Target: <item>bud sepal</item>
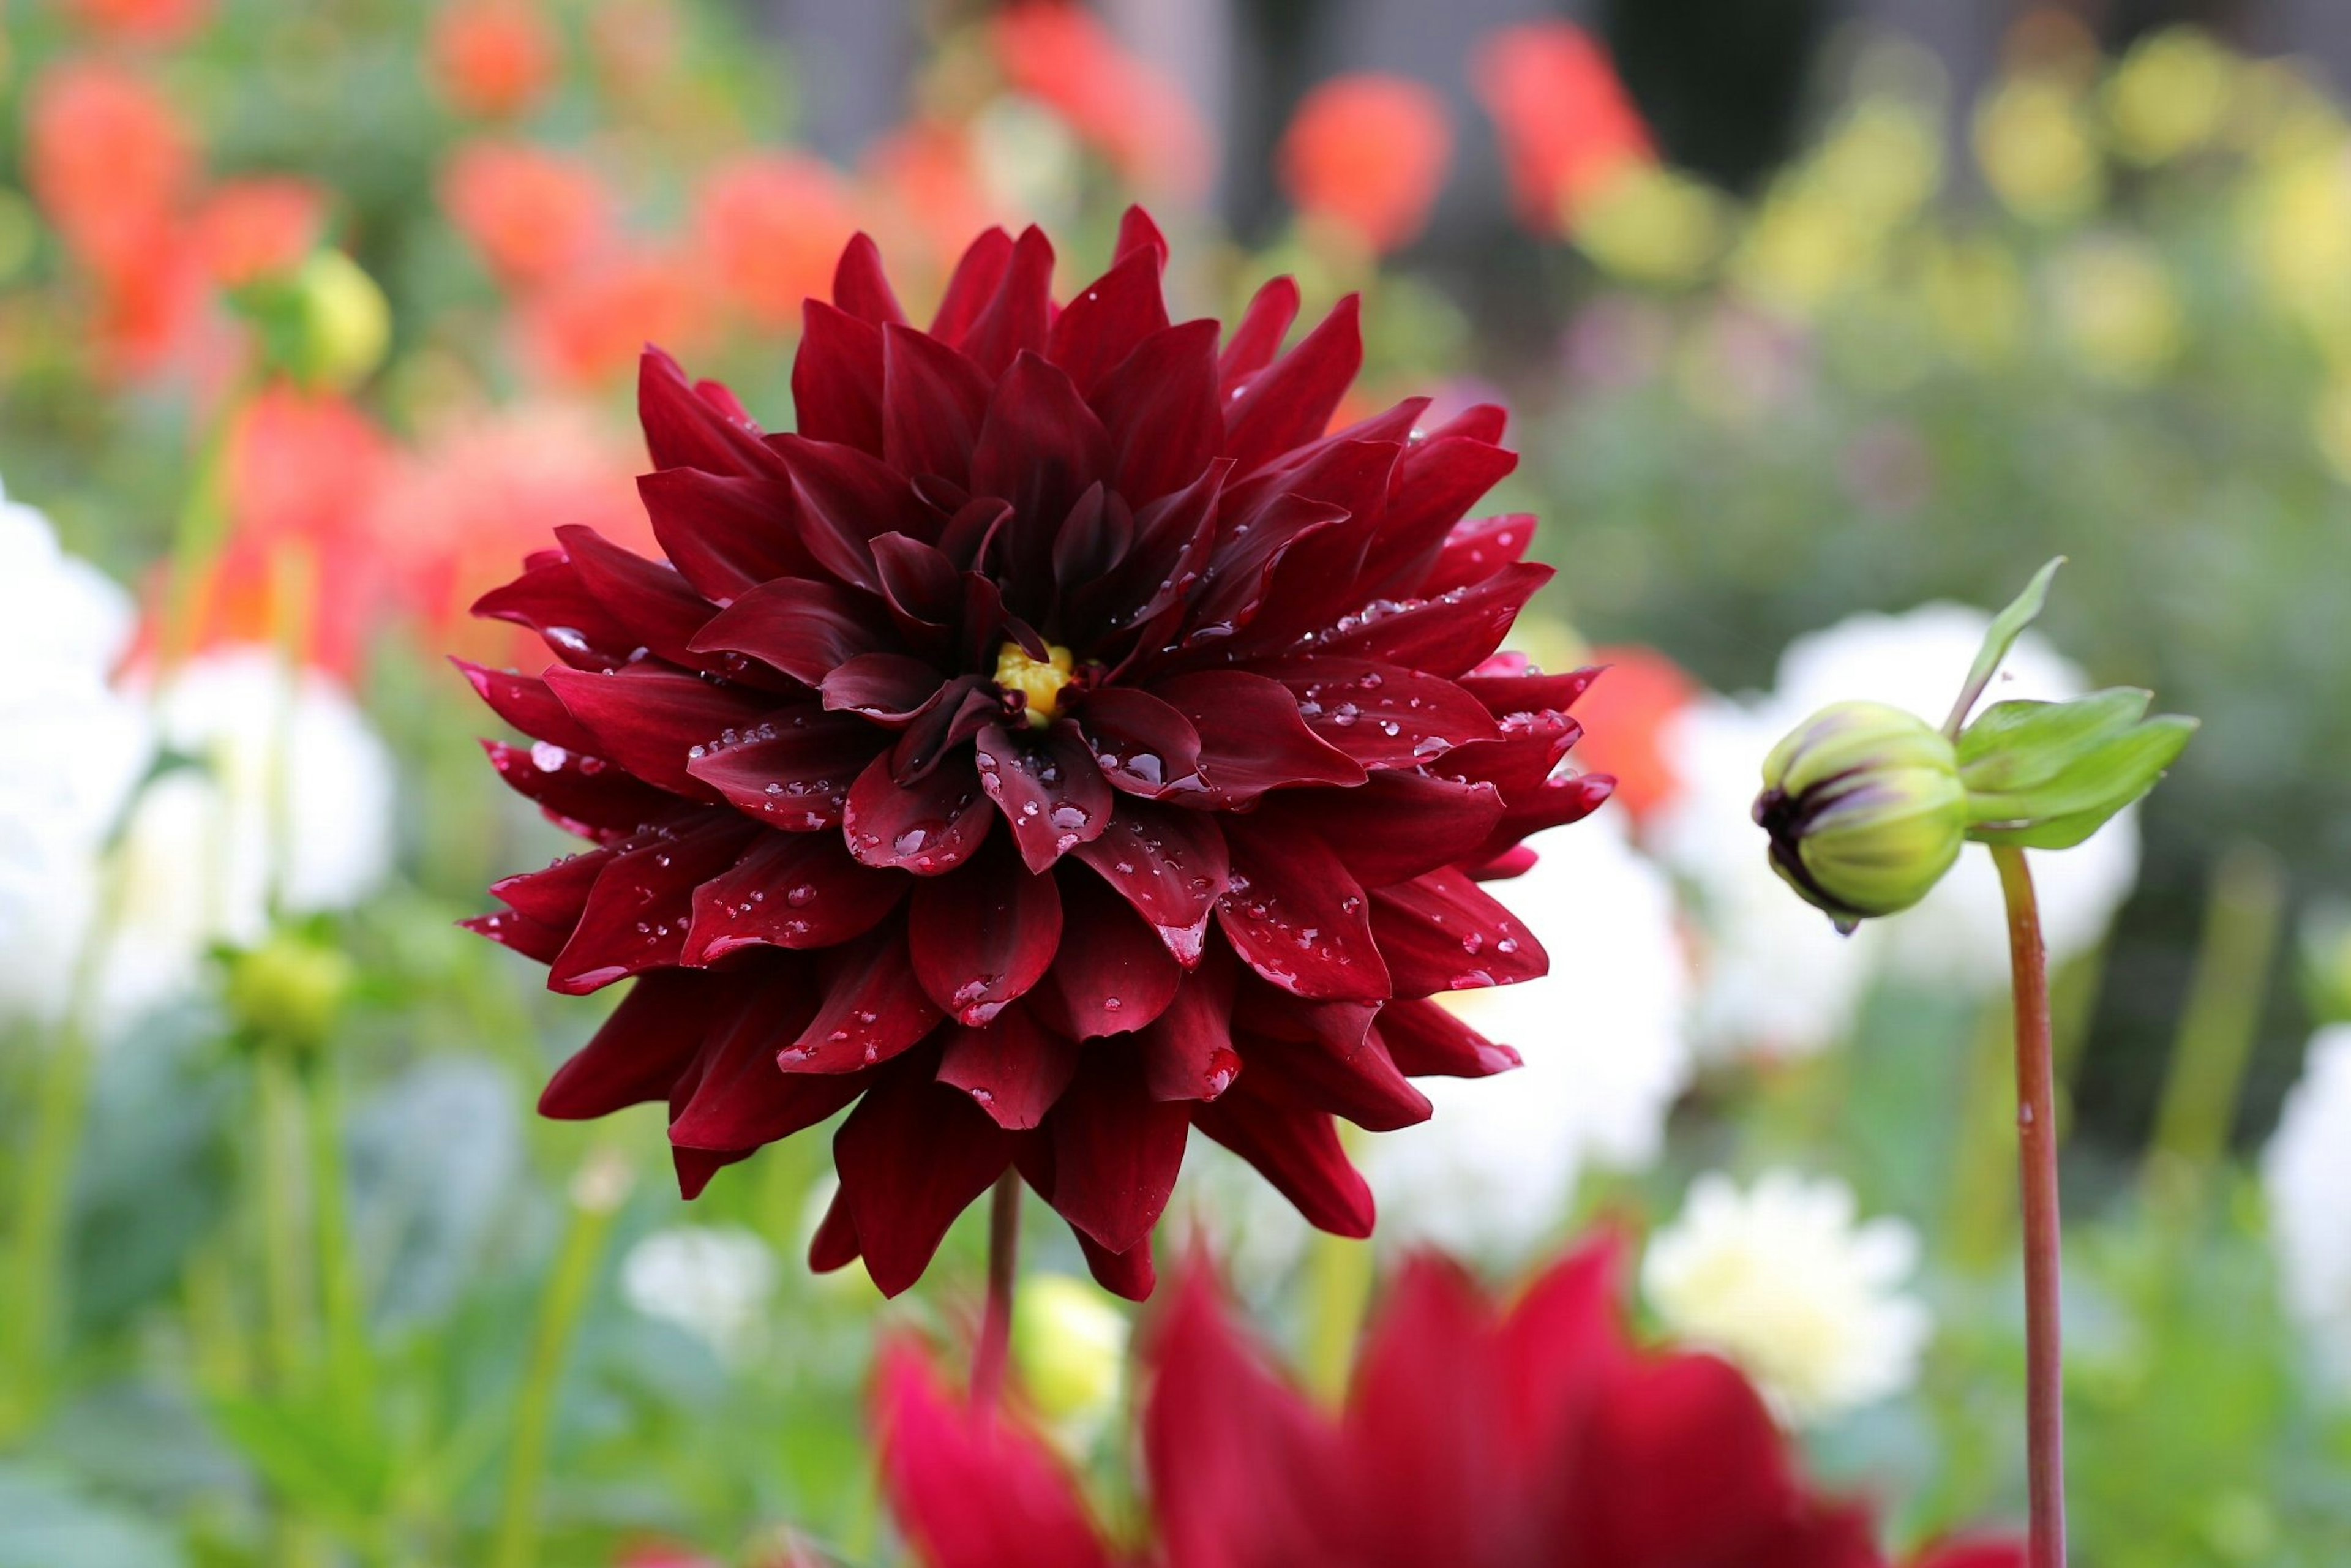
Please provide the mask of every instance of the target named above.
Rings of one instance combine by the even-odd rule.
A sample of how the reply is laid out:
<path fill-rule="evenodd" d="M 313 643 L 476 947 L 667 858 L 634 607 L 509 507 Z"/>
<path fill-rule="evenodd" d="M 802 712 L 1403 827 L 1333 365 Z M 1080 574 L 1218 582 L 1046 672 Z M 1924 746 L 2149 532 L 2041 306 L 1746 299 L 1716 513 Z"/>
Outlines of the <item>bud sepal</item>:
<path fill-rule="evenodd" d="M 2116 688 L 2064 703 L 2010 701 L 1991 706 L 1961 733 L 1957 750 L 1968 800 L 1968 838 L 1980 842 L 2050 850 L 2067 849 L 2084 841 L 2119 811 L 2145 795 L 2179 756 L 2199 726 L 2195 719 L 2171 715 L 2144 716 L 2152 694 L 2137 688 Z"/>

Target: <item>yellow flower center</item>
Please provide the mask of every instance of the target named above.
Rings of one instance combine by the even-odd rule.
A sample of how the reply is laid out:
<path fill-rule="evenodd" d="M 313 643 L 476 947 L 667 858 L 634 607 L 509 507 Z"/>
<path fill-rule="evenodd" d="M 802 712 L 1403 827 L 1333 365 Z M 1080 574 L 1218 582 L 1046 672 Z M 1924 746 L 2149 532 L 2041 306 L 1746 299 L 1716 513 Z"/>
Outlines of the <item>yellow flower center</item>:
<path fill-rule="evenodd" d="M 1000 649 L 993 679 L 1000 689 L 1023 695 L 1028 723 L 1034 728 L 1046 728 L 1055 717 L 1059 693 L 1071 681 L 1074 660 L 1070 648 L 1049 644 L 1047 661 L 1037 661 L 1017 643 L 1008 642 Z"/>

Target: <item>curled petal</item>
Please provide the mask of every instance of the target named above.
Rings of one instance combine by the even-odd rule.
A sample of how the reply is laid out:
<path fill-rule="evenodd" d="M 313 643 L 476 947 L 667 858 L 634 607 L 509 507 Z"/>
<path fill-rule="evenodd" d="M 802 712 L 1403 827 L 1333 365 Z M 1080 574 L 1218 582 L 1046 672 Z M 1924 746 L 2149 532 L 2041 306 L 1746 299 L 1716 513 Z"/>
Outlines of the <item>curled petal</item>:
<path fill-rule="evenodd" d="M 1034 986 L 1050 965 L 1061 934 L 1061 905 L 1052 874 L 1026 874 L 1000 847 L 959 874 L 928 878 L 915 890 L 908 918 L 913 965 L 925 991 L 957 1022 L 983 1026 Z"/>
<path fill-rule="evenodd" d="M 1200 1131 L 1252 1164 L 1311 1224 L 1332 1234 L 1359 1239 L 1372 1234 L 1375 1207 L 1368 1186 L 1348 1160 L 1329 1113 L 1279 1103 L 1255 1093 L 1247 1078 L 1215 1102 L 1195 1107 L 1192 1119 Z"/>
<path fill-rule="evenodd" d="M 1232 853 L 1232 885 L 1217 904 L 1218 925 L 1243 961 L 1271 984 L 1296 996 L 1335 999 L 1380 999 L 1390 994 L 1389 968 L 1376 942 L 1364 891 L 1320 837 L 1279 831 L 1237 818 L 1226 829 Z"/>
<path fill-rule="evenodd" d="M 1073 854 L 1098 873 L 1155 929 L 1171 954 L 1188 967 L 1200 961 L 1207 922 L 1230 881 L 1230 862 L 1223 831 L 1207 815 L 1123 802 L 1100 838 L 1080 845 Z"/>
<path fill-rule="evenodd" d="M 825 1073 L 852 1072 L 890 1060 L 927 1037 L 945 1016 L 917 982 L 904 930 L 894 925 L 826 954 L 819 962 L 818 977 L 823 998 L 799 1037 L 778 1051 L 777 1062 L 784 1071 Z"/>
<path fill-rule="evenodd" d="M 603 675 L 560 669 L 549 670 L 549 685 L 569 712 L 600 740 L 600 752 L 639 779 L 682 796 L 703 800 L 715 800 L 717 791 L 688 771 L 692 761 L 755 724 L 772 703 L 685 673 L 643 666 Z"/>
<path fill-rule="evenodd" d="M 542 679 L 507 672 L 499 672 L 455 657 L 450 662 L 464 674 L 475 691 L 500 718 L 532 738 L 569 751 L 593 755 L 601 743 L 569 714 Z"/>
<path fill-rule="evenodd" d="M 905 870 L 925 877 L 942 876 L 969 860 L 986 840 L 993 815 L 977 777 L 967 758 L 938 768 L 920 779 L 902 781 L 895 774 L 889 754 L 876 756 L 851 787 L 842 823 L 852 854 L 869 866 Z"/>
<path fill-rule="evenodd" d="M 1153 799 L 1203 793 L 1206 788 L 1200 774 L 1200 737 L 1191 721 L 1173 706 L 1137 688 L 1110 686 L 1085 693 L 1073 714 L 1102 776 L 1115 788 L 1129 794 Z"/>
<path fill-rule="evenodd" d="M 812 832 L 839 825 L 842 820 L 851 785 L 877 756 L 883 737 L 864 720 L 851 715 L 826 713 L 810 705 L 772 713 L 739 733 L 736 743 L 711 747 L 687 763 L 689 772 L 752 820 L 786 831 Z"/>
<path fill-rule="evenodd" d="M 740 597 L 704 626 L 690 644 L 695 653 L 733 652 L 754 657 L 812 688 L 834 669 L 862 653 L 884 650 L 886 636 L 876 629 L 867 602 L 837 583 L 788 577 L 763 583 Z"/>
<path fill-rule="evenodd" d="M 1313 734 L 1301 716 L 1297 700 L 1278 681 L 1236 669 L 1184 674 L 1155 684 L 1152 693 L 1188 718 L 1201 739 L 1201 771 L 1207 785 L 1224 800 L 1242 803 L 1284 785 L 1354 785 L 1365 778 L 1364 767 Z"/>
<path fill-rule="evenodd" d="M 1031 998 L 1041 1017 L 1071 1038 L 1083 1040 L 1132 1032 L 1152 1022 L 1167 1008 L 1181 988 L 1184 971 L 1152 928 L 1117 894 L 1093 876 L 1077 875 L 1059 883 L 1063 908 L 1063 938 L 1046 981 Z"/>
<path fill-rule="evenodd" d="M 1081 735 L 1069 724 L 1058 724 L 1041 738 L 1017 737 L 1002 725 L 990 725 L 977 732 L 974 758 L 982 787 L 999 810 L 1029 872 L 1043 872 L 1067 852 L 1102 835 L 1113 815 L 1112 789 Z"/>
<path fill-rule="evenodd" d="M 1371 923 L 1395 979 L 1396 995 L 1407 997 L 1515 983 L 1542 976 L 1550 963 L 1540 944 L 1509 911 L 1459 871 L 1448 868 L 1377 891 L 1372 896 Z"/>
<path fill-rule="evenodd" d="M 734 864 L 695 889 L 692 920 L 681 960 L 688 966 L 705 966 L 741 948 L 762 946 L 789 949 L 827 947 L 853 939 L 872 928 L 894 908 L 908 887 L 904 878 L 863 867 L 851 858 L 841 840 L 829 834 L 764 832 Z"/>
<path fill-rule="evenodd" d="M 1025 1006 L 1015 1003 L 982 1028 L 954 1024 L 943 1032 L 944 1051 L 937 1074 L 939 1082 L 965 1092 L 996 1124 L 1008 1130 L 1029 1130 L 1040 1124 L 1068 1085 L 1080 1060 L 1077 1042 L 1040 1025 Z"/>

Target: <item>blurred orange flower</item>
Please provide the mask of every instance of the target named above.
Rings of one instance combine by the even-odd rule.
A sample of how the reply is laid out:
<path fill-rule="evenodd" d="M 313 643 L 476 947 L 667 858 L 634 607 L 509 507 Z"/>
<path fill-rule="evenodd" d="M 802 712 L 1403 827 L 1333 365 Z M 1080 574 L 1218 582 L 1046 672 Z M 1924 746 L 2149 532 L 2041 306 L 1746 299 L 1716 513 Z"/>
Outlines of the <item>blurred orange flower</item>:
<path fill-rule="evenodd" d="M 122 65 L 94 59 L 68 59 L 48 67 L 33 84 L 27 114 L 26 161 L 28 186 L 77 259 L 109 277 L 154 267 L 200 172 L 200 155 L 193 131 L 156 87 Z"/>
<path fill-rule="evenodd" d="M 439 13 L 432 26 L 428 55 L 434 83 L 449 102 L 464 113 L 494 118 L 517 116 L 537 102 L 555 79 L 559 63 L 559 41 L 551 25 L 531 0 L 452 0 Z"/>
<path fill-rule="evenodd" d="M 996 16 L 989 37 L 998 68 L 1011 86 L 1053 109 L 1076 133 L 1094 146 L 1124 179 L 1147 189 L 1191 198 L 1206 191 L 1213 155 L 1209 131 L 1178 84 L 1124 48 L 1102 22 L 1087 9 L 1068 0 L 1022 0 Z"/>
<path fill-rule="evenodd" d="M 205 196 L 194 217 L 193 241 L 206 273 L 216 284 L 232 288 L 297 267 L 319 242 L 329 202 L 329 192 L 311 181 L 291 176 L 265 176 L 223 181 Z"/>
<path fill-rule="evenodd" d="M 863 185 L 881 209 L 876 214 L 886 250 L 918 252 L 927 264 L 908 268 L 910 275 L 935 285 L 971 237 L 1003 219 L 977 177 L 968 136 L 960 126 L 941 119 L 914 119 L 878 141 L 867 152 L 862 165 Z"/>
<path fill-rule="evenodd" d="M 632 481 L 644 458 L 635 433 L 610 427 L 581 405 L 540 400 L 445 420 L 426 432 L 418 448 L 399 459 L 367 522 L 378 558 L 403 609 L 416 619 L 431 647 L 451 649 L 486 663 L 513 663 L 534 640 L 518 627 L 473 620 L 466 613 L 475 598 L 512 576 L 519 559 L 544 543 L 549 518 L 584 524 L 632 551 L 653 557 L 660 553 Z"/>
<path fill-rule="evenodd" d="M 207 18 L 213 8 L 212 0 L 68 0 L 68 9 L 85 25 L 126 41 L 162 45 L 179 40 Z"/>
<path fill-rule="evenodd" d="M 644 345 L 653 341 L 687 352 L 705 340 L 710 321 L 708 284 L 684 258 L 674 253 L 622 250 L 610 253 L 550 282 L 520 306 L 517 318 L 523 360 L 546 381 L 559 387 L 590 387 L 607 384 L 634 368 Z"/>
<path fill-rule="evenodd" d="M 531 287 L 570 270 L 603 246 L 609 235 L 611 201 L 601 173 L 582 159 L 519 142 L 477 140 L 460 148 L 445 169 L 441 184 L 442 200 L 453 222 L 470 241 L 492 272 L 509 287 Z"/>
<path fill-rule="evenodd" d="M 1635 644 L 1595 649 L 1587 663 L 1607 666 L 1606 671 L 1576 703 L 1575 716 L 1586 731 L 1577 748 L 1578 762 L 1588 770 L 1614 774 L 1618 782 L 1613 798 L 1638 821 L 1677 794 L 1682 783 L 1667 758 L 1661 741 L 1666 727 L 1698 693 L 1698 685 L 1673 661 L 1653 649 Z"/>
<path fill-rule="evenodd" d="M 588 17 L 587 43 L 598 82 L 608 91 L 623 98 L 643 96 L 665 82 L 679 62 L 682 28 L 674 0 L 601 0 Z"/>
<path fill-rule="evenodd" d="M 1319 84 L 1303 98 L 1278 149 L 1277 166 L 1284 190 L 1302 214 L 1343 225 L 1374 253 L 1389 252 L 1418 235 L 1443 182 L 1451 152 L 1452 131 L 1442 97 L 1430 86 L 1410 78 L 1372 72 L 1339 76 Z"/>
<path fill-rule="evenodd" d="M 807 156 L 781 152 L 747 154 L 719 166 L 705 178 L 696 198 L 696 228 L 721 287 L 730 300 L 764 328 L 797 328 L 804 298 L 828 294 L 836 259 L 858 225 L 848 188 L 840 175 L 826 164 Z"/>
<path fill-rule="evenodd" d="M 1531 23 L 1501 28 L 1485 37 L 1473 54 L 1472 86 L 1497 126 L 1506 172 L 1521 221 L 1540 234 L 1555 235 L 1565 230 L 1569 210 L 1627 165 L 1655 162 L 1655 142 L 1602 45 L 1582 29 L 1565 21 Z"/>

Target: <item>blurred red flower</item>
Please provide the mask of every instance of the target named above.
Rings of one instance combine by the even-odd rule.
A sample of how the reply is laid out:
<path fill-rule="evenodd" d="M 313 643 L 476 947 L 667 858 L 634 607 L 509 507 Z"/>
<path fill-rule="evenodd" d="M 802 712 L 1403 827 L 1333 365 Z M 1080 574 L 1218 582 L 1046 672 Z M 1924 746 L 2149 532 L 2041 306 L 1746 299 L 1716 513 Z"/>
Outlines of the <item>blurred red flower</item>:
<path fill-rule="evenodd" d="M 1472 85 L 1496 124 L 1507 175 L 1521 221 L 1539 234 L 1563 233 L 1571 206 L 1591 195 L 1626 165 L 1654 162 L 1656 153 L 1649 132 L 1602 45 L 1582 29 L 1562 20 L 1506 26 L 1485 37 L 1475 51 L 1471 69 Z"/>
<path fill-rule="evenodd" d="M 68 0 L 67 8 L 84 25 L 126 41 L 146 44 L 167 44 L 182 39 L 210 16 L 214 0 Z"/>
<path fill-rule="evenodd" d="M 738 157 L 710 172 L 696 195 L 696 229 L 726 297 L 758 325 L 770 329 L 798 329 L 803 300 L 824 291 L 840 252 L 857 227 L 850 190 L 836 171 L 814 158 L 789 152 L 759 152 Z"/>
<path fill-rule="evenodd" d="M 450 103 L 463 113 L 491 118 L 517 116 L 534 105 L 554 81 L 559 66 L 559 38 L 534 0 L 450 0 L 434 19 L 427 55 L 434 85 Z"/>
<path fill-rule="evenodd" d="M 209 277 L 224 287 L 234 287 L 297 267 L 320 240 L 330 197 L 323 187 L 299 177 L 265 176 L 225 181 L 205 195 L 194 216 L 193 241 Z"/>
<path fill-rule="evenodd" d="M 611 198 L 601 173 L 583 159 L 523 142 L 485 140 L 471 141 L 459 148 L 444 172 L 440 192 L 448 214 L 494 274 L 507 286 L 528 287 L 570 272 L 605 246 L 611 233 Z"/>
<path fill-rule="evenodd" d="M 526 658 L 525 639 L 513 628 L 474 622 L 465 612 L 474 600 L 510 574 L 513 561 L 544 539 L 549 517 L 589 527 L 629 549 L 657 549 L 636 491 L 635 476 L 643 464 L 641 440 L 632 432 L 614 432 L 587 408 L 565 402 L 538 400 L 500 409 L 455 413 L 425 433 L 418 446 L 394 463 L 367 526 L 389 584 L 430 643 L 499 664 Z"/>
<path fill-rule="evenodd" d="M 648 341 L 658 340 L 694 349 L 705 341 L 711 325 L 711 297 L 705 277 L 683 254 L 668 251 L 612 249 L 545 283 L 517 308 L 515 319 L 523 362 L 539 378 L 557 388 L 590 388 L 608 384 L 634 366 Z"/>
<path fill-rule="evenodd" d="M 989 37 L 998 68 L 1011 87 L 1050 106 L 1125 179 L 1144 190 L 1193 198 L 1207 189 L 1214 151 L 1209 131 L 1176 82 L 1128 51 L 1092 11 L 1069 0 L 1019 0 L 995 16 Z"/>
<path fill-rule="evenodd" d="M 1364 72 L 1334 78 L 1313 88 L 1301 101 L 1277 151 L 1278 165 L 1284 190 L 1302 214 L 1343 225 L 1374 252 L 1386 253 L 1416 237 L 1442 185 L 1451 151 L 1451 129 L 1443 99 L 1433 88 L 1411 78 Z"/>
<path fill-rule="evenodd" d="M 1635 1347 L 1621 1322 L 1615 1245 L 1605 1241 L 1569 1255 L 1505 1308 L 1449 1261 L 1425 1255 L 1406 1264 L 1362 1346 L 1344 1407 L 1333 1419 L 1280 1377 L 1226 1312 L 1205 1270 L 1196 1266 L 1145 1342 L 1143 1460 L 1159 1541 L 1144 1560 L 1175 1568 L 1878 1568 L 1885 1561 L 1866 1510 L 1812 1493 L 1761 1399 L 1734 1368 L 1709 1356 Z M 1069 1473 L 1040 1441 L 999 1411 L 969 1411 L 944 1389 L 919 1353 L 903 1341 L 884 1349 L 877 1374 L 876 1413 L 885 1494 L 925 1568 L 1103 1568 L 1124 1560 L 1097 1534 Z M 1917 1568 L 2022 1568 L 2022 1548 L 2003 1542 L 1932 1554 Z"/>
<path fill-rule="evenodd" d="M 1674 798 L 1682 784 L 1661 746 L 1664 730 L 1699 691 L 1697 683 L 1664 654 L 1647 647 L 1626 645 L 1593 650 L 1592 661 L 1607 667 L 1607 678 L 1597 683 L 1581 709 L 1591 735 L 1583 749 L 1589 764 L 1613 773 L 1619 782 L 1614 798 L 1638 820 Z"/>
<path fill-rule="evenodd" d="M 868 239 L 845 250 L 829 302 L 811 302 L 793 368 L 797 433 L 766 436 L 726 389 L 647 353 L 639 405 L 656 473 L 639 482 L 666 565 L 569 526 L 476 611 L 539 631 L 559 661 L 540 677 L 474 675 L 486 701 L 539 744 L 492 748 L 500 777 L 592 844 L 581 856 L 495 885 L 507 909 L 475 927 L 549 967 L 551 988 L 580 995 L 636 976 L 635 989 L 545 1092 L 546 1114 L 584 1118 L 665 1097 L 680 1184 L 693 1195 L 719 1169 L 855 1103 L 834 1143 L 841 1192 L 810 1251 L 823 1270 L 858 1260 L 893 1295 L 922 1275 L 954 1217 L 1008 1170 L 1053 1205 L 1107 1287 L 1140 1298 L 1155 1280 L 1150 1241 L 1195 1129 L 1240 1153 L 1316 1225 L 1366 1235 L 1373 1205 L 1335 1121 L 1392 1130 L 1430 1114 L 1414 1077 L 1482 1077 L 1517 1063 L 1429 998 L 1542 974 L 1548 956 L 1473 874 L 1527 834 L 1583 817 L 1607 797 L 1606 779 L 1562 772 L 1586 675 L 1539 676 L 1488 661 L 1550 569 L 1526 562 L 1527 518 L 1463 520 L 1515 463 L 1491 406 L 1422 432 L 1423 398 L 1325 434 L 1363 355 L 1353 298 L 1284 350 L 1300 296 L 1289 278 L 1269 282 L 1223 341 L 1214 321 L 1170 322 L 1162 291 L 1165 240 L 1134 210 L 1106 273 L 1057 306 L 1054 250 L 1040 231 L 985 233 L 965 255 L 927 332 L 909 323 Z"/>
<path fill-rule="evenodd" d="M 102 59 L 66 59 L 46 68 L 32 85 L 26 120 L 26 169 L 29 188 L 75 257 L 110 281 L 157 269 L 172 253 L 169 237 L 201 175 L 201 155 L 193 131 L 156 86 L 127 67 Z"/>

